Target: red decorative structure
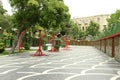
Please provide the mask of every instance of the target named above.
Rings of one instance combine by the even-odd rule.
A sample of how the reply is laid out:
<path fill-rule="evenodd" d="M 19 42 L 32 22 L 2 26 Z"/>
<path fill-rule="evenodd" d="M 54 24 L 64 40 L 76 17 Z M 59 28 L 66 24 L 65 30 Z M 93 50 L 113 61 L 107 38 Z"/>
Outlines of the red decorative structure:
<path fill-rule="evenodd" d="M 67 34 L 65 39 L 66 47 L 65 45 L 64 50 L 70 50 L 69 46 L 69 42 Z"/>
<path fill-rule="evenodd" d="M 56 52 L 55 43 L 56 34 L 54 32 L 53 37 L 52 46 L 51 50 L 48 51 L 52 52 Z"/>
<path fill-rule="evenodd" d="M 39 36 L 38 43 L 38 47 L 39 47 L 35 54 L 32 54 L 32 56 L 47 56 L 49 55 L 43 54 L 42 49 L 42 41 L 41 34 L 41 30 L 39 30 Z"/>

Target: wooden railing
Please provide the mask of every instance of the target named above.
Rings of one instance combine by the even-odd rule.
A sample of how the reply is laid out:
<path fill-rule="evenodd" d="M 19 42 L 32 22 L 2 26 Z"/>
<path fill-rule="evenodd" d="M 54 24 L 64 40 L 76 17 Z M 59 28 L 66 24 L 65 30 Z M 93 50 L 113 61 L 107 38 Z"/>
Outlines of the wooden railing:
<path fill-rule="evenodd" d="M 106 37 L 96 41 L 94 41 L 94 46 L 100 50 L 104 52 L 108 55 L 114 58 L 118 61 L 120 62 L 120 32 L 115 34 L 114 34 L 110 36 Z"/>
<path fill-rule="evenodd" d="M 84 46 L 92 46 L 93 44 L 93 42 L 92 41 L 84 40 L 70 40 L 69 43 L 69 45 L 73 45 Z"/>

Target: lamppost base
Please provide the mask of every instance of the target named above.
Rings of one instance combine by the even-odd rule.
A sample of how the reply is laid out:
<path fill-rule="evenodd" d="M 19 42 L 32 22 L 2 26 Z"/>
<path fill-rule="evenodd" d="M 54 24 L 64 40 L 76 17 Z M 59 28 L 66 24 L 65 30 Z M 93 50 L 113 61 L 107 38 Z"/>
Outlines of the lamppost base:
<path fill-rule="evenodd" d="M 72 50 L 67 46 L 66 47 L 65 45 L 64 50 Z"/>
<path fill-rule="evenodd" d="M 42 52 L 39 48 L 34 55 L 33 53 L 31 56 L 49 56 L 47 55 L 42 53 Z"/>
<path fill-rule="evenodd" d="M 51 48 L 53 49 L 49 50 L 49 52 L 58 52 L 55 48 Z"/>

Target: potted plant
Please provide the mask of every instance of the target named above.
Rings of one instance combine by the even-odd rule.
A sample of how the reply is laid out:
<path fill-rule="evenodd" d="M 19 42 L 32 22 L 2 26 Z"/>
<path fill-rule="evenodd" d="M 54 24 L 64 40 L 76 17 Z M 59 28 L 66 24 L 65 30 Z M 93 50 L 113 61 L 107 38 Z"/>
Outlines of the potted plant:
<path fill-rule="evenodd" d="M 25 41 L 24 46 L 25 50 L 30 50 L 30 44 L 26 42 Z"/>
<path fill-rule="evenodd" d="M 56 39 L 56 42 L 55 47 L 56 51 L 59 51 L 60 45 L 60 39 Z"/>

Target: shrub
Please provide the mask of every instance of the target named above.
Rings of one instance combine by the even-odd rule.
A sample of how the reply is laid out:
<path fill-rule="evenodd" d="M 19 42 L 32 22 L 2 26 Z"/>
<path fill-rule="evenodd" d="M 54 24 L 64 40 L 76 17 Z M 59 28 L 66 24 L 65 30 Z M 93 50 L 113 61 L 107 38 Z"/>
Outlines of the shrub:
<path fill-rule="evenodd" d="M 58 52 L 61 44 L 61 40 L 60 39 L 56 39 L 56 40 L 55 48 Z"/>
<path fill-rule="evenodd" d="M 24 42 L 24 46 L 25 50 L 30 50 L 30 44 L 26 42 L 25 44 Z"/>
<path fill-rule="evenodd" d="M 49 46 L 43 45 L 42 48 L 43 50 L 47 50 L 47 47 Z"/>
<path fill-rule="evenodd" d="M 55 49 L 58 51 L 59 51 L 60 45 L 55 45 Z"/>
<path fill-rule="evenodd" d="M 2 42 L 0 42 L 0 52 L 1 54 L 4 50 L 5 52 L 5 44 Z"/>

